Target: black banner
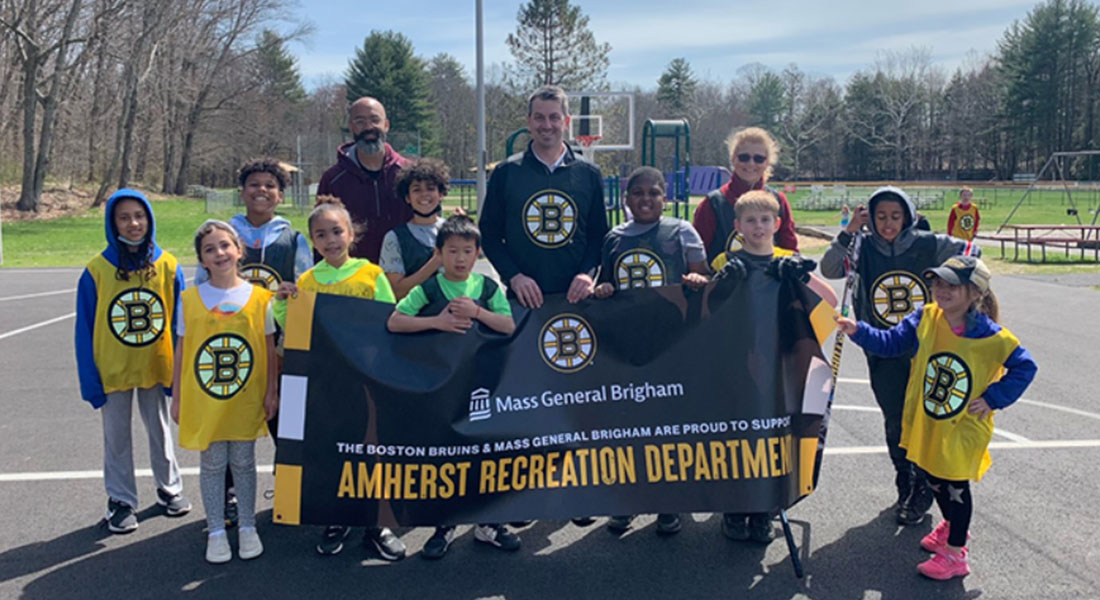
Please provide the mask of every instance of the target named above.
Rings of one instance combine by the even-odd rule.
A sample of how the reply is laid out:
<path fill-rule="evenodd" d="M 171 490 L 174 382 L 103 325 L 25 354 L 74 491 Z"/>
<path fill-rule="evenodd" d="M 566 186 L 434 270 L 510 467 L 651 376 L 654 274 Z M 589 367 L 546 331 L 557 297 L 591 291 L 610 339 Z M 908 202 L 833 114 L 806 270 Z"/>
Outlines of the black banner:
<path fill-rule="evenodd" d="M 275 521 L 281 523 L 413 526 L 663 512 L 762 512 L 788 507 L 813 490 L 824 441 L 830 371 L 819 346 L 832 327 L 831 310 L 802 284 L 775 280 L 755 270 L 746 281 L 720 280 L 695 293 L 676 286 L 620 292 L 609 299 L 570 304 L 554 295 L 537 311 L 514 306 L 517 330 L 509 337 L 478 326 L 463 335 L 446 333 L 390 334 L 384 326 L 393 306 L 341 296 L 301 294 L 290 302 L 276 467 Z"/>

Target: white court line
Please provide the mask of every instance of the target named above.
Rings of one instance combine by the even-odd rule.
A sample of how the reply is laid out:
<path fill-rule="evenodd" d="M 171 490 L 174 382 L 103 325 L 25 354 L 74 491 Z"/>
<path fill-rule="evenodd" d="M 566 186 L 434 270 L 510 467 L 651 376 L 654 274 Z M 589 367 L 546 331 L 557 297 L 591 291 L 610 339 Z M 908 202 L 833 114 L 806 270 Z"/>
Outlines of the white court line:
<path fill-rule="evenodd" d="M 0 302 L 5 301 L 17 300 L 40 297 L 62 294 L 69 293 L 76 291 L 75 287 L 70 289 L 60 290 L 28 294 L 5 297 L 0 297 Z"/>
<path fill-rule="evenodd" d="M 74 317 L 77 313 L 73 312 L 68 314 L 31 325 L 18 329 L 0 334 L 0 340 L 10 337 L 35 329 Z"/>
<path fill-rule="evenodd" d="M 869 385 L 870 383 L 869 379 L 852 378 L 840 377 L 837 378 L 838 383 L 856 383 Z"/>
<path fill-rule="evenodd" d="M 0 473 L 0 483 L 94 479 L 102 479 L 102 470 L 79 471 L 32 472 L 12 473 Z M 1084 439 L 1080 440 L 1060 440 L 1017 442 L 1013 441 L 991 442 L 988 448 L 1010 450 L 1096 448 L 1100 447 L 1100 439 Z M 825 455 L 848 455 L 887 454 L 886 446 L 854 446 L 850 447 L 825 447 Z M 195 476 L 199 474 L 199 468 L 195 467 L 180 468 L 181 475 Z M 274 469 L 273 464 L 257 465 L 258 473 L 272 473 Z M 137 469 L 134 474 L 138 477 L 152 477 L 151 469 Z"/>
<path fill-rule="evenodd" d="M 834 404 L 831 409 L 840 410 L 862 412 L 872 412 L 879 413 L 881 412 L 878 407 L 854 405 Z M 1024 436 L 995 427 L 994 434 L 1015 442 L 1027 443 L 1032 441 Z"/>
<path fill-rule="evenodd" d="M 1021 398 L 1018 402 L 1065 412 L 1094 419 L 1100 420 L 1100 414 L 1081 410 L 1069 407 Z"/>
<path fill-rule="evenodd" d="M 0 269 L 0 274 L 45 274 L 71 272 L 82 272 L 84 268 L 72 268 L 10 268 Z"/>

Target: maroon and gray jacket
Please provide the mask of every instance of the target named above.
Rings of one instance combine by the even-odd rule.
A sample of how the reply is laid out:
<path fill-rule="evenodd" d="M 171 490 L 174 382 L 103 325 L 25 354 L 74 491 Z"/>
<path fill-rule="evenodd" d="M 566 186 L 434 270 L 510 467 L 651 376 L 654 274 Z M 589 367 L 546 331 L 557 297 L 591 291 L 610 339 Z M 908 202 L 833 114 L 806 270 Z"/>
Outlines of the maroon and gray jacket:
<path fill-rule="evenodd" d="M 413 215 L 411 206 L 396 196 L 395 181 L 398 171 L 410 161 L 399 154 L 389 144 L 385 144 L 385 152 L 381 171 L 374 172 L 363 169 L 349 153 L 354 151 L 355 143 L 351 142 L 338 147 L 337 163 L 324 172 L 318 186 L 317 195 L 332 195 L 341 199 L 356 224 L 365 224 L 365 231 L 349 251 L 352 257 L 365 258 L 377 264 L 383 239 L 387 232 L 411 219 Z"/>

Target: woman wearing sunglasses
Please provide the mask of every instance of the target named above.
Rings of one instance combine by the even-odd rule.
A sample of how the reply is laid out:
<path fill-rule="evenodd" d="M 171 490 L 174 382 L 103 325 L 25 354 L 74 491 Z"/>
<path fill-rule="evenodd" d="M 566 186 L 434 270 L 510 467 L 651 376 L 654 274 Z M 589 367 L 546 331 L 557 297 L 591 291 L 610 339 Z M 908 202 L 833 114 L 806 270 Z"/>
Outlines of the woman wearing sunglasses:
<path fill-rule="evenodd" d="M 733 173 L 731 180 L 716 190 L 709 193 L 706 200 L 698 205 L 693 218 L 693 224 L 703 240 L 707 253 L 708 264 L 718 255 L 728 250 L 733 251 L 740 247 L 734 228 L 734 205 L 739 197 L 750 190 L 766 189 L 774 195 L 780 204 L 779 216 L 781 221 L 779 229 L 775 235 L 775 246 L 797 252 L 798 241 L 789 203 L 783 193 L 765 185 L 778 158 L 779 146 L 766 129 L 751 127 L 733 133 L 727 141 Z"/>

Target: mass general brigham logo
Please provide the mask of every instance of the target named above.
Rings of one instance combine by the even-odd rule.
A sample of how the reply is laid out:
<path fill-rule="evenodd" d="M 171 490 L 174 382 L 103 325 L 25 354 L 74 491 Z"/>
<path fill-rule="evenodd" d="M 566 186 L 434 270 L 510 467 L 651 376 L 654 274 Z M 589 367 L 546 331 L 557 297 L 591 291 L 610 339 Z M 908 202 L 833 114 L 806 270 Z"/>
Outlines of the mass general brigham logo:
<path fill-rule="evenodd" d="M 544 325 L 539 336 L 541 355 L 548 366 L 559 372 L 570 373 L 578 371 L 590 364 L 596 353 L 597 341 L 592 328 L 586 320 L 578 315 L 570 313 L 563 313 L 549 319 Z"/>

